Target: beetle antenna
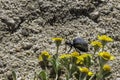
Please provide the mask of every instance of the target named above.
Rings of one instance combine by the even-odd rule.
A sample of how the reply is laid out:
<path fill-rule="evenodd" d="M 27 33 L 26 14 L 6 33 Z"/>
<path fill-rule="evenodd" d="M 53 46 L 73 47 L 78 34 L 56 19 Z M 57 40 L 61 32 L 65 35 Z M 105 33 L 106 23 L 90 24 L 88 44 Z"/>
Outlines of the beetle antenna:
<path fill-rule="evenodd" d="M 66 54 L 67 48 L 67 44 L 66 44 L 68 39 L 66 34 L 65 37 L 65 46 L 64 50 Z"/>
<path fill-rule="evenodd" d="M 65 36 L 66 41 L 65 42 L 65 51 L 66 53 L 66 50 L 68 54 L 71 50 L 73 45 L 71 41 L 66 37 L 68 36 Z M 68 46 L 71 48 L 67 51 L 67 50 L 67 46 Z"/>
<path fill-rule="evenodd" d="M 68 53 L 72 50 L 72 46 L 70 46 L 70 48 L 68 52 L 66 53 Z"/>

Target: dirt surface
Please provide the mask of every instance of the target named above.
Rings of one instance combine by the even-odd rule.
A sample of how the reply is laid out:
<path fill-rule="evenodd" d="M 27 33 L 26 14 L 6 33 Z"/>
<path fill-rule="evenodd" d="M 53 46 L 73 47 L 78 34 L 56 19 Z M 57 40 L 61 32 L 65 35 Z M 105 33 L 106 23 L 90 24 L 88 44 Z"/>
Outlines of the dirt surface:
<path fill-rule="evenodd" d="M 54 37 L 62 37 L 65 39 L 72 39 L 76 37 L 80 37 L 84 38 L 87 42 L 89 42 L 96 39 L 97 34 L 105 34 L 113 38 L 114 42 L 109 44 L 108 47 L 108 51 L 112 53 L 115 57 L 116 55 L 116 60 L 111 63 L 110 63 L 114 71 L 110 78 L 112 80 L 120 80 L 120 0 L 0 0 L 0 80 L 3 80 L 6 75 L 9 79 L 10 78 L 12 69 L 13 70 L 15 70 L 17 75 L 18 80 L 33 80 L 34 72 L 39 72 L 40 70 L 40 66 L 39 66 L 37 57 L 40 52 L 44 50 L 46 50 L 50 52 L 53 52 L 54 47 L 52 44 L 51 38 Z M 61 53 L 63 52 L 62 50 L 64 47 L 64 43 L 61 47 Z M 91 53 L 91 48 L 89 50 Z"/>

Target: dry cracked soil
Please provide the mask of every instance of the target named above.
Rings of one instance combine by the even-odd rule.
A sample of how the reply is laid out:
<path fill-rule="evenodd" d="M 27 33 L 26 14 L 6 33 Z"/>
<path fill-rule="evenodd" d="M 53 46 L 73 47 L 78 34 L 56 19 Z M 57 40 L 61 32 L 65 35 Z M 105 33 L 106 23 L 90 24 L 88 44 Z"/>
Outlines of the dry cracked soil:
<path fill-rule="evenodd" d="M 54 49 L 54 45 L 53 47 L 52 44 L 51 38 L 54 37 L 62 37 L 62 38 L 71 40 L 76 37 L 81 37 L 85 39 L 88 43 L 93 40 L 95 40 L 97 35 L 100 34 L 105 34 L 113 38 L 115 42 L 109 43 L 108 47 L 108 51 L 112 53 L 116 58 L 111 64 L 112 67 L 114 72 L 113 73 L 108 80 L 120 80 L 120 0 L 0 0 L 0 80 L 4 80 L 6 76 L 7 78 L 8 76 L 8 80 L 11 80 L 11 71 L 13 70 L 16 72 L 17 76 L 17 80 L 33 80 L 34 71 L 35 72 L 41 71 L 40 70 L 40 66 L 39 66 L 37 57 L 41 51 L 46 50 L 50 52 L 55 51 L 50 49 Z M 64 44 L 62 44 L 61 49 L 61 53 L 63 52 L 62 49 L 64 48 Z M 89 50 L 91 53 L 91 46 L 89 46 Z"/>

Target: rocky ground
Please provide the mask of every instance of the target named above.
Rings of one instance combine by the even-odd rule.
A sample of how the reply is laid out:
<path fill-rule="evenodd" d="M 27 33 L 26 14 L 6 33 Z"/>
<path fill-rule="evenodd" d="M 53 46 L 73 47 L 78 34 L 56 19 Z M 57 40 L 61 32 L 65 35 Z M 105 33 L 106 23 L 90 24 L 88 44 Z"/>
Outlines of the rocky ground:
<path fill-rule="evenodd" d="M 44 50 L 46 50 L 52 52 L 54 47 L 52 44 L 51 38 L 54 37 L 62 37 L 65 39 L 72 39 L 75 37 L 82 37 L 87 41 L 89 42 L 95 39 L 98 34 L 106 34 L 114 39 L 114 42 L 109 44 L 108 48 L 111 53 L 115 56 L 116 56 L 116 60 L 110 65 L 113 67 L 113 71 L 114 71 L 111 77 L 111 80 L 120 80 L 120 0 L 0 0 L 0 80 L 3 80 L 6 75 L 9 79 L 10 78 L 12 69 L 13 70 L 15 70 L 18 78 L 17 80 L 33 80 L 34 71 L 35 72 L 39 72 L 40 70 L 40 66 L 39 66 L 37 57 L 40 52 Z M 64 47 L 64 43 L 61 48 L 62 50 Z"/>

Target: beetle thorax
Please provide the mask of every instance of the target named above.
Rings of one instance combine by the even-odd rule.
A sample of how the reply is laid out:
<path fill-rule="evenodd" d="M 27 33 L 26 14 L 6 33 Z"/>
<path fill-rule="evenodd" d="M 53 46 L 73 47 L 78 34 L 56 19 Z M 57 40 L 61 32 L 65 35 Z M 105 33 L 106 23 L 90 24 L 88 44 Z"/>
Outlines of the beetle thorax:
<path fill-rule="evenodd" d="M 67 41 L 64 43 L 69 46 L 73 46 L 73 42 Z"/>

